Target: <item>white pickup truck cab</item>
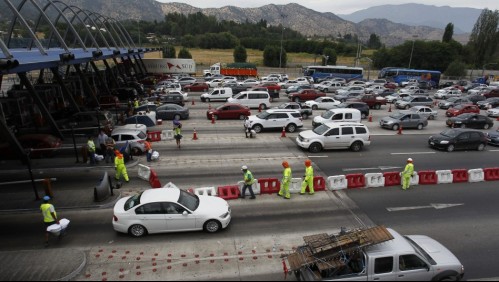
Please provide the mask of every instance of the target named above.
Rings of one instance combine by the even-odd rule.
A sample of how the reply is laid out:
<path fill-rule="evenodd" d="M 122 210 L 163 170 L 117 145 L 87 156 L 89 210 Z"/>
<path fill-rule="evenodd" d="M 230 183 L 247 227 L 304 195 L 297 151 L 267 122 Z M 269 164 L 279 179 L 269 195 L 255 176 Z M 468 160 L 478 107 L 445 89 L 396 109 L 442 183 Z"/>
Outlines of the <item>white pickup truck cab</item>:
<path fill-rule="evenodd" d="M 202 102 L 221 101 L 226 101 L 233 96 L 233 92 L 231 88 L 215 88 L 215 89 L 208 93 L 202 94 L 201 96 L 201 100 Z"/>
<path fill-rule="evenodd" d="M 408 281 L 457 281 L 462 279 L 464 275 L 464 268 L 458 259 L 448 249 L 438 242 L 426 236 L 415 235 L 411 236 L 403 236 L 391 229 L 387 229 L 394 239 L 389 241 L 361 249 L 356 254 L 352 256 L 345 255 L 344 261 L 346 265 L 344 267 L 332 268 L 320 271 L 320 264 L 307 268 L 303 268 L 295 273 L 299 279 L 307 281 Z"/>

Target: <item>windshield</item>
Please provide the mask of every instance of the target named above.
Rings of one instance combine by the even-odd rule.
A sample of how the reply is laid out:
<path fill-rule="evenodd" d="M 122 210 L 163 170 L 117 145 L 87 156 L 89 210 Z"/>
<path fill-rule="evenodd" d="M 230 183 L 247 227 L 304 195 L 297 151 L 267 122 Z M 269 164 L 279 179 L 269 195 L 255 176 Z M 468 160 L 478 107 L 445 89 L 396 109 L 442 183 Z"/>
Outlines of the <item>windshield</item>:
<path fill-rule="evenodd" d="M 406 236 L 403 237 L 413 246 L 413 247 L 421 256 L 425 257 L 425 259 L 433 265 L 437 265 L 436 261 L 422 248 L 415 242 L 413 240 Z"/>
<path fill-rule="evenodd" d="M 455 109 L 459 110 L 464 108 L 464 105 L 457 105 L 453 107 L 455 108 L 453 109 Z"/>
<path fill-rule="evenodd" d="M 411 96 L 406 96 L 408 97 L 405 97 L 401 100 L 408 102 L 409 102 L 413 99 L 412 98 Z"/>
<path fill-rule="evenodd" d="M 124 208 L 125 211 L 127 211 L 139 205 L 140 205 L 140 201 L 142 194 L 143 193 L 139 193 L 129 198 L 126 202 Z"/>
<path fill-rule="evenodd" d="M 270 114 L 268 112 L 264 112 L 259 114 L 256 116 L 260 119 L 266 119 Z"/>
<path fill-rule="evenodd" d="M 287 104 L 282 104 L 278 106 L 278 109 L 287 109 L 285 108 L 289 105 Z"/>
<path fill-rule="evenodd" d="M 458 98 L 454 97 L 452 98 L 450 98 L 446 101 L 450 102 L 454 102 L 458 100 Z"/>
<path fill-rule="evenodd" d="M 406 114 L 398 113 L 396 114 L 390 115 L 390 118 L 399 120 L 400 119 L 404 117 L 405 115 Z"/>
<path fill-rule="evenodd" d="M 320 116 L 325 119 L 330 119 L 334 114 L 334 112 L 332 111 L 328 111 L 324 113 Z"/>
<path fill-rule="evenodd" d="M 322 125 L 318 127 L 313 130 L 314 133 L 319 135 L 323 135 L 325 133 L 330 129 L 329 127 L 325 125 Z"/>
<path fill-rule="evenodd" d="M 447 137 L 455 138 L 459 133 L 460 132 L 454 129 L 449 129 L 444 131 L 440 134 Z"/>
<path fill-rule="evenodd" d="M 178 203 L 185 207 L 191 211 L 195 211 L 199 206 L 199 198 L 195 195 L 189 193 L 182 190 L 180 190 L 180 194 L 179 198 Z"/>

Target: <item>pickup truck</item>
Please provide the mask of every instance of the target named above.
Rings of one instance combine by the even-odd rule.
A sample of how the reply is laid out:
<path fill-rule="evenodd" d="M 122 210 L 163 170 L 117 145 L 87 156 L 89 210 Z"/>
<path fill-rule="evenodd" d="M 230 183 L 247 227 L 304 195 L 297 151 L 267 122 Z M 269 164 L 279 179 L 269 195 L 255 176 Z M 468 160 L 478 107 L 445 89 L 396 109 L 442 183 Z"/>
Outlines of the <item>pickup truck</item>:
<path fill-rule="evenodd" d="M 297 248 L 295 252 L 287 256 L 287 260 L 290 266 L 289 271 L 293 271 L 298 280 L 307 281 L 438 281 L 460 281 L 464 275 L 464 267 L 455 255 L 440 243 L 430 237 L 418 235 L 403 236 L 393 230 L 382 226 L 369 229 L 340 233 L 335 236 L 330 236 L 326 234 L 304 237 L 306 245 Z"/>
<path fill-rule="evenodd" d="M 300 104 L 301 103 L 288 102 L 290 103 L 286 103 L 279 105 L 281 106 L 276 107 L 276 109 L 289 109 L 296 110 L 300 111 L 302 117 L 305 121 L 309 117 L 313 115 L 313 110 L 309 106 Z"/>
<path fill-rule="evenodd" d="M 233 94 L 232 89 L 227 87 L 228 88 L 216 88 L 210 92 L 209 93 L 205 93 L 201 95 L 201 100 L 202 102 L 221 101 L 227 101 L 228 99 L 233 97 Z"/>
<path fill-rule="evenodd" d="M 303 89 L 298 92 L 292 93 L 289 94 L 289 100 L 294 102 L 299 103 L 303 101 L 308 101 L 315 100 L 320 97 L 325 97 L 326 95 L 325 93 L 312 89 Z"/>
<path fill-rule="evenodd" d="M 382 105 L 386 105 L 387 103 L 387 99 L 375 95 L 371 95 L 367 94 L 369 95 L 364 95 L 358 98 L 348 99 L 347 101 L 363 102 L 367 104 L 369 107 L 369 108 L 378 110 L 380 109 Z"/>

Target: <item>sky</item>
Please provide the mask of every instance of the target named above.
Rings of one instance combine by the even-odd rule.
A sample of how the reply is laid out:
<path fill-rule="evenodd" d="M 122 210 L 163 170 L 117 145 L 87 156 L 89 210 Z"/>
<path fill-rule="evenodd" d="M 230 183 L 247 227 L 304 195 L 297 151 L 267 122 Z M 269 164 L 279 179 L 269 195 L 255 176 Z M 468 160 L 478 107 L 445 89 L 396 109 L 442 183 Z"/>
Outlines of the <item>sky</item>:
<path fill-rule="evenodd" d="M 499 10 L 499 0 L 478 0 L 473 1 L 465 0 L 442 0 L 438 1 L 432 0 L 405 1 L 395 0 L 388 1 L 384 0 L 357 0 L 355 1 L 347 0 L 263 0 L 239 1 L 241 0 L 176 0 L 172 1 L 168 0 L 157 0 L 160 2 L 172 2 L 185 3 L 198 8 L 219 8 L 225 6 L 234 6 L 244 8 L 252 8 L 259 7 L 270 4 L 283 5 L 291 3 L 296 3 L 319 12 L 331 12 L 335 14 L 349 14 L 354 12 L 360 10 L 375 6 L 390 4 L 395 5 L 399 4 L 414 3 L 439 6 L 462 7 L 482 9 L 488 8 L 490 10 Z"/>

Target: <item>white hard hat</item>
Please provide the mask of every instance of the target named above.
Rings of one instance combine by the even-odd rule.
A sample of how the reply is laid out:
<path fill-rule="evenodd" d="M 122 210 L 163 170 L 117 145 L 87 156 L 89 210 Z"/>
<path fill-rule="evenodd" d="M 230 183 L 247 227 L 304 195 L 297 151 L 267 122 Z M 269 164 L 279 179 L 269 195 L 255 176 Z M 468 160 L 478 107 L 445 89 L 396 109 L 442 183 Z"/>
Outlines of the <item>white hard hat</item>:
<path fill-rule="evenodd" d="M 248 167 L 246 166 L 242 166 L 241 170 L 248 170 Z"/>
<path fill-rule="evenodd" d="M 413 162 L 413 160 L 414 159 L 410 158 L 406 161 L 411 162 Z"/>

